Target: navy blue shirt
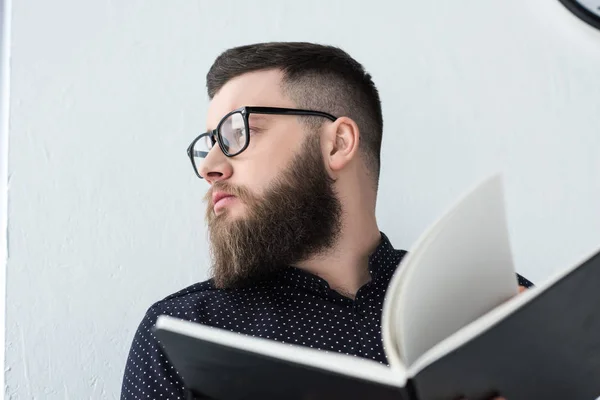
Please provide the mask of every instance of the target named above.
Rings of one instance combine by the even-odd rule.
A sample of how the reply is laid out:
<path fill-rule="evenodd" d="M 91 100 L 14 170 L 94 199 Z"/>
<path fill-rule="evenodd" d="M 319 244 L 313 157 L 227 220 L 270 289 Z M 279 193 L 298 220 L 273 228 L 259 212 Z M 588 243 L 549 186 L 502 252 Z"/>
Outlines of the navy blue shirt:
<path fill-rule="evenodd" d="M 247 288 L 224 290 L 216 289 L 210 280 L 195 284 L 167 297 L 151 306 L 137 329 L 129 354 L 122 383 L 121 400 L 156 399 L 185 399 L 185 389 L 182 379 L 166 357 L 152 330 L 159 315 L 167 315 L 254 336 L 367 358 L 387 364 L 380 331 L 383 302 L 388 284 L 397 266 L 407 252 L 394 249 L 386 235 L 381 232 L 381 240 L 376 250 L 370 255 L 368 264 L 371 280 L 359 289 L 354 300 L 346 297 L 331 289 L 325 280 L 295 267 L 289 267 L 267 280 Z M 528 287 L 532 284 L 518 275 L 519 284 Z"/>

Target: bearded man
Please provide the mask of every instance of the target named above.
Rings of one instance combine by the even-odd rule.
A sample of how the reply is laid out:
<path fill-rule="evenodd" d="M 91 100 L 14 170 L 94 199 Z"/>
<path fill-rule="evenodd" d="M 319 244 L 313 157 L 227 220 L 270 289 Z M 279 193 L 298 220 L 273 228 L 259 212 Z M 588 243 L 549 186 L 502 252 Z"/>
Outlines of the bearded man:
<path fill-rule="evenodd" d="M 207 86 L 210 103 L 207 115 L 207 131 L 194 139 L 187 150 L 194 173 L 211 186 L 204 199 L 212 262 L 211 279 L 188 287 L 152 305 L 139 325 L 128 358 L 122 385 L 121 399 L 182 399 L 187 395 L 184 383 L 165 355 L 152 330 L 158 316 L 163 314 L 259 337 L 353 355 L 387 363 L 380 332 L 382 305 L 388 284 L 405 251 L 395 249 L 385 234 L 379 230 L 375 214 L 379 176 L 383 123 L 380 98 L 371 77 L 359 63 L 339 48 L 308 43 L 262 43 L 228 49 L 217 58 L 207 74 Z M 531 285 L 525 278 L 517 276 L 520 286 Z"/>

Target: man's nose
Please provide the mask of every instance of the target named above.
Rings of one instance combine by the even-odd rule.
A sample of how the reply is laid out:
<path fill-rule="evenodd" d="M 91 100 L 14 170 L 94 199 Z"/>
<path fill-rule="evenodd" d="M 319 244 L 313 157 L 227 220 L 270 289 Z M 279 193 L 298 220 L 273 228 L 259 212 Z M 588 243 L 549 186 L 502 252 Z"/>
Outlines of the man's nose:
<path fill-rule="evenodd" d="M 199 169 L 199 173 L 209 184 L 213 184 L 216 180 L 225 179 L 231 175 L 232 169 L 229 157 L 225 156 L 218 144 L 215 144 L 204 159 L 202 165 Z"/>

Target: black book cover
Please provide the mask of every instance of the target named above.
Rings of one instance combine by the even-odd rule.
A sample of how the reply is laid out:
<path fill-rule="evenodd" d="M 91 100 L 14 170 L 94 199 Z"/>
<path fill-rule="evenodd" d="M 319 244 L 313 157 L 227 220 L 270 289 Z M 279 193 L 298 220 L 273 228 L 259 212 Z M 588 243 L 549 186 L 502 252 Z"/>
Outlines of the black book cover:
<path fill-rule="evenodd" d="M 596 400 L 600 395 L 600 255 L 596 254 L 579 267 L 489 330 L 419 372 L 413 382 L 418 398 L 422 400 L 448 400 L 464 394 L 468 399 L 489 399 L 489 395 L 496 391 L 509 400 Z"/>
<path fill-rule="evenodd" d="M 283 399 L 290 400 L 372 399 L 385 400 L 416 400 L 409 392 L 409 388 L 398 388 L 327 371 L 316 368 L 312 368 L 286 361 L 240 350 L 193 338 L 169 331 L 157 330 L 156 334 L 161 342 L 169 348 L 169 358 L 182 377 L 186 386 L 196 399 L 232 400 L 253 399 L 268 400 Z"/>
<path fill-rule="evenodd" d="M 291 362 L 194 338 L 166 330 L 155 330 L 159 340 L 167 347 L 169 357 L 192 392 L 219 400 L 240 399 L 272 399 L 309 400 L 354 398 L 412 400 L 450 400 L 465 396 L 471 400 L 486 399 L 497 393 L 511 400 L 551 399 L 564 400 L 596 400 L 600 395 L 600 252 L 547 288 L 529 301 L 490 328 L 423 369 L 402 388 L 389 386 Z"/>
<path fill-rule="evenodd" d="M 166 330 L 157 329 L 156 334 L 167 350 L 169 357 L 192 392 L 219 400 L 242 399 L 275 399 L 306 400 L 339 399 L 453 400 L 464 396 L 470 400 L 487 400 L 497 393 L 511 400 L 553 399 L 562 400 L 596 400 L 600 395 L 600 252 L 550 286 L 534 290 L 544 290 L 486 330 L 421 370 L 401 388 L 294 363 L 274 357 L 222 345 Z"/>

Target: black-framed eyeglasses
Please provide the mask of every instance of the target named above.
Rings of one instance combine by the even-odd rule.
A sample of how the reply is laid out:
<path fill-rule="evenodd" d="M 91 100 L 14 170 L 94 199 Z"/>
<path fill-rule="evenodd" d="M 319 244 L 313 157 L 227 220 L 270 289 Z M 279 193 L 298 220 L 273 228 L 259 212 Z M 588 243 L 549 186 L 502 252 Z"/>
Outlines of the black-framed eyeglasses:
<path fill-rule="evenodd" d="M 248 147 L 250 139 L 249 118 L 250 114 L 294 115 L 297 116 L 314 116 L 326 118 L 333 122 L 337 120 L 336 116 L 323 112 L 310 110 L 272 107 L 255 107 L 247 106 L 233 110 L 223 117 L 215 129 L 201 134 L 192 141 L 187 150 L 188 157 L 190 158 L 192 165 L 197 176 L 202 179 L 200 172 L 203 161 L 217 141 L 223 153 L 228 157 L 233 157 L 241 153 Z"/>

